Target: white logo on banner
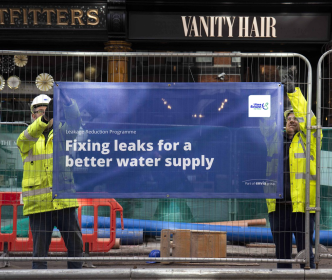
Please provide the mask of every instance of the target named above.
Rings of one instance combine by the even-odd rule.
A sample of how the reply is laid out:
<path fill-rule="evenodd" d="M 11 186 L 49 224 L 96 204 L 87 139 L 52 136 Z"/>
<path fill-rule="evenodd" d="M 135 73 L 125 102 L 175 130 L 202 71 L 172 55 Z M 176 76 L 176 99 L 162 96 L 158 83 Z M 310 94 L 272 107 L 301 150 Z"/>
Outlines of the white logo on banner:
<path fill-rule="evenodd" d="M 271 96 L 269 95 L 250 95 L 248 98 L 248 117 L 270 117 L 271 115 Z"/>

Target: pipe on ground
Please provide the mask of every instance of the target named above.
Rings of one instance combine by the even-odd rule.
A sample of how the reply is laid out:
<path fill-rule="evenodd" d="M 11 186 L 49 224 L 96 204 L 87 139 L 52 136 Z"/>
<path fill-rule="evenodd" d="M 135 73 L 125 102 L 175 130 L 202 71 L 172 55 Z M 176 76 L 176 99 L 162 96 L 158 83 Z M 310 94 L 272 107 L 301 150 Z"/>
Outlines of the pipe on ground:
<path fill-rule="evenodd" d="M 116 229 L 116 238 L 120 238 L 120 244 L 123 245 L 138 245 L 143 244 L 143 229 L 132 228 L 130 229 L 126 229 L 122 230 L 120 229 Z M 110 228 L 98 228 L 97 234 L 98 238 L 110 238 Z M 93 234 L 95 229 L 91 228 L 82 228 L 82 234 Z"/>
<path fill-rule="evenodd" d="M 230 226 L 220 225 L 200 224 L 186 223 L 148 220 L 128 219 L 124 218 L 124 227 L 128 229 L 131 228 L 142 228 L 145 236 L 160 236 L 162 229 L 185 229 L 194 230 L 217 231 L 227 232 L 227 240 L 231 242 L 250 243 L 274 243 L 273 240 L 270 228 L 260 227 L 248 227 Z M 327 246 L 332 246 L 332 231 L 320 231 L 320 244 Z M 82 227 L 88 228 L 93 227 L 93 223 L 94 221 L 93 216 L 86 216 L 82 215 Z M 109 228 L 110 218 L 104 217 L 98 217 L 98 227 Z M 116 227 L 121 228 L 121 218 L 116 218 Z M 293 244 L 295 244 L 295 239 L 293 236 Z M 315 240 L 315 234 L 314 236 L 314 242 Z"/>

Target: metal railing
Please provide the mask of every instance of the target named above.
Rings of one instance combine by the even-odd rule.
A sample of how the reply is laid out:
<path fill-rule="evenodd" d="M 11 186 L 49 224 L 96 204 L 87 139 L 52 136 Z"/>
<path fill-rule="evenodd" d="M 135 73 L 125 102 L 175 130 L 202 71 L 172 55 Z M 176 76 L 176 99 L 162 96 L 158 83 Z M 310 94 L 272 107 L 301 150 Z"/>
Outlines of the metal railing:
<path fill-rule="evenodd" d="M 102 52 L 98 53 L 86 52 L 44 52 L 22 51 L 0 51 L 0 73 L 5 81 L 0 94 L 1 105 L 0 110 L 0 127 L 15 122 L 31 122 L 29 105 L 35 96 L 42 93 L 53 95 L 53 90 L 51 85 L 47 91 L 39 91 L 35 80 L 43 73 L 49 74 L 54 81 L 86 82 L 113 82 L 118 81 L 137 82 L 167 82 L 172 83 L 188 82 L 192 83 L 205 82 L 281 82 L 281 73 L 292 67 L 296 68 L 298 79 L 298 83 L 307 100 L 307 135 L 315 128 L 311 127 L 312 85 L 312 69 L 308 60 L 300 54 L 292 53 L 166 53 L 129 52 L 125 53 L 118 52 L 112 53 Z M 238 199 L 210 200 L 201 201 L 190 199 L 178 201 L 174 200 L 173 206 L 164 201 L 153 199 L 118 200 L 124 208 L 124 215 L 130 218 L 151 219 L 159 219 L 163 218 L 170 221 L 202 222 L 207 223 L 221 221 L 243 220 L 257 218 L 268 218 L 265 200 L 242 200 Z M 234 244 L 234 250 L 227 253 L 233 257 L 201 259 L 193 258 L 188 259 L 178 258 L 158 258 L 163 261 L 218 262 L 250 262 L 254 261 L 258 263 L 304 263 L 309 268 L 309 213 L 311 209 L 309 204 L 310 188 L 309 172 L 306 172 L 306 226 L 305 255 L 300 258 L 288 260 L 275 259 L 273 250 L 267 250 L 260 244 L 256 244 L 261 256 L 253 259 L 241 253 L 242 249 L 235 247 L 239 244 Z M 127 256 L 119 257 L 107 255 L 100 257 L 88 257 L 84 260 L 95 261 L 107 261 L 111 260 L 130 261 L 147 261 L 148 257 L 139 257 L 144 251 L 141 244 L 135 244 L 139 245 Z M 29 63 L 22 67 L 16 66 L 13 56 L 26 55 Z M 1 257 L 0 261 L 13 261 L 32 260 L 32 257 Z M 318 201 L 316 209 L 316 236 L 319 236 L 319 210 L 320 206 Z M 159 249 L 159 244 L 156 238 L 151 249 Z M 284 99 L 285 107 L 290 106 L 289 101 L 285 95 Z M 310 160 L 306 160 L 306 170 L 310 170 Z M 310 149 L 306 149 L 306 158 L 310 159 Z M 306 147 L 310 147 L 310 137 L 307 137 Z M 318 124 L 321 118 L 317 107 L 317 116 Z M 43 258 L 47 260 L 60 260 L 56 258 Z M 319 197 L 319 187 L 317 187 L 317 202 Z M 8 83 L 8 80 L 14 80 L 15 84 Z M 317 106 L 320 100 L 317 93 Z M 318 163 L 320 154 L 317 149 Z M 4 169 L 3 174 L 10 170 Z M 221 209 L 228 209 L 226 213 Z"/>
<path fill-rule="evenodd" d="M 332 51 L 326 51 L 320 58 L 317 65 L 317 101 L 316 105 L 317 125 L 317 132 L 321 131 L 323 127 L 324 117 L 328 127 L 330 125 L 330 109 L 331 82 L 332 78 L 331 73 L 331 55 Z M 329 178 L 330 169 L 331 165 L 324 166 L 322 170 L 321 163 L 329 159 L 329 155 L 327 154 L 321 161 L 317 161 L 317 184 L 316 195 L 317 199 L 316 208 L 317 208 L 316 217 L 315 249 L 319 253 L 315 255 L 316 261 L 318 263 L 320 258 L 328 258 L 328 259 L 332 257 L 328 250 L 319 250 L 320 233 L 321 231 L 320 222 L 322 218 L 321 213 L 322 213 L 321 196 L 322 192 L 321 187 L 321 176 Z M 317 145 L 317 158 L 320 159 L 322 153 L 321 149 Z M 324 194 L 323 200 L 329 202 L 329 197 Z M 328 188 L 330 188 L 332 184 L 327 183 L 325 179 L 322 183 L 328 185 Z M 320 133 L 317 133 L 317 142 L 320 141 Z M 326 211 L 325 215 L 328 216 L 332 213 L 330 211 Z M 327 143 L 329 143 L 330 135 L 328 134 L 327 136 L 323 136 L 328 138 Z M 327 151 L 330 151 L 329 147 L 327 147 Z M 329 153 L 324 151 L 325 154 Z"/>

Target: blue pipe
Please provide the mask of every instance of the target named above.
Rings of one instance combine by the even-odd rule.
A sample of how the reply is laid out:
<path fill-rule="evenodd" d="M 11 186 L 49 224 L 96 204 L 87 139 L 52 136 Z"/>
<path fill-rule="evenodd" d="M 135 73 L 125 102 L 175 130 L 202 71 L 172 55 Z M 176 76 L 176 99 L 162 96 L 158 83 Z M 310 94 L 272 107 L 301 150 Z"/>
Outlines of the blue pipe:
<path fill-rule="evenodd" d="M 123 245 L 139 245 L 143 244 L 143 229 L 126 229 L 122 230 L 120 229 L 116 229 L 116 238 L 120 238 L 120 244 Z"/>
<path fill-rule="evenodd" d="M 227 232 L 227 240 L 234 242 L 240 242 L 247 243 L 251 242 L 268 243 L 273 243 L 272 236 L 270 229 L 266 228 L 252 227 L 245 227 L 225 226 L 202 224 L 183 223 L 177 222 L 171 222 L 147 220 L 127 219 L 123 219 L 125 228 L 142 228 L 145 236 L 160 236 L 162 229 L 186 229 L 195 230 L 218 231 L 222 231 Z M 94 222 L 93 216 L 88 216 L 82 215 L 82 228 L 93 228 Z M 98 228 L 110 228 L 110 217 L 98 217 Z M 119 228 L 121 227 L 121 219 L 117 217 L 116 222 L 116 227 Z"/>
<path fill-rule="evenodd" d="M 138 245 L 143 244 L 143 229 L 132 228 L 130 229 L 126 229 L 122 230 L 120 229 L 116 229 L 116 238 L 120 238 L 120 244 L 123 245 Z M 97 235 L 98 238 L 110 238 L 110 228 L 98 228 Z M 81 228 L 82 234 L 93 234 L 95 229 L 91 228 Z M 59 232 L 59 229 L 55 228 L 52 230 L 55 232 Z"/>
<path fill-rule="evenodd" d="M 321 229 L 320 234 L 320 241 L 319 243 L 325 246 L 332 246 L 332 231 L 328 231 L 324 230 L 323 232 Z M 313 242 L 315 242 L 315 233 L 314 235 Z"/>
<path fill-rule="evenodd" d="M 122 230 L 120 229 L 116 229 L 116 238 L 120 238 L 121 245 L 138 245 L 143 244 L 143 229 L 133 228 L 131 229 L 126 229 Z M 98 228 L 97 234 L 98 238 L 110 238 L 110 228 Z M 93 234 L 95 229 L 91 228 L 82 228 L 82 234 Z"/>
<path fill-rule="evenodd" d="M 184 229 L 193 230 L 216 231 L 222 231 L 227 233 L 227 240 L 233 242 L 251 243 L 255 242 L 262 243 L 273 243 L 273 240 L 271 232 L 269 228 L 253 227 L 224 226 L 222 225 L 197 224 L 187 223 L 146 220 L 127 219 L 123 219 L 125 228 L 143 228 L 144 234 L 146 236 L 160 236 L 162 229 Z M 121 219 L 117 218 L 116 224 L 118 228 L 121 224 Z"/>
<path fill-rule="evenodd" d="M 81 227 L 84 228 L 93 228 L 94 226 L 94 217 L 92 216 L 82 215 L 81 218 Z M 98 217 L 98 228 L 110 228 L 110 218 L 108 217 Z M 118 228 L 121 228 L 121 224 L 120 227 Z"/>
<path fill-rule="evenodd" d="M 162 229 L 184 229 L 195 230 L 218 231 L 222 231 L 227 232 L 227 241 L 236 242 L 248 243 L 252 242 L 267 243 L 273 243 L 273 240 L 270 228 L 254 227 L 223 226 L 221 225 L 197 224 L 187 223 L 172 222 L 148 220 L 127 219 L 123 219 L 125 228 L 142 228 L 145 236 L 160 236 Z M 332 231 L 320 231 L 320 244 L 327 246 L 332 246 Z M 104 217 L 98 217 L 98 227 L 109 227 L 110 218 Z M 82 228 L 84 223 L 89 227 L 93 227 L 93 217 L 89 216 L 82 216 Z M 116 218 L 116 227 L 121 228 L 121 218 Z M 293 236 L 293 244 L 295 244 L 295 239 Z M 315 240 L 315 234 L 314 236 L 314 242 Z"/>

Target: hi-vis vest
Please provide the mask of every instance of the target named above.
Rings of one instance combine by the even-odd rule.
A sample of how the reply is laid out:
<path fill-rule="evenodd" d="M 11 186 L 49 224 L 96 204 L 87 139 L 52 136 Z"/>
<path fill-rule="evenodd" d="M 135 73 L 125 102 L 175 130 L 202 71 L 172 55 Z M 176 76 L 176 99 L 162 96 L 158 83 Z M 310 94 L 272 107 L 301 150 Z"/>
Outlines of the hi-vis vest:
<path fill-rule="evenodd" d="M 43 132 L 48 125 L 41 121 L 41 116 L 24 131 L 20 135 L 17 141 L 17 145 L 20 151 L 23 162 L 24 168 L 22 184 L 22 196 L 24 205 L 23 210 L 24 215 L 57 210 L 73 207 L 78 207 L 78 203 L 76 199 L 55 199 L 52 194 L 53 168 L 53 130 L 50 131 L 47 142 L 46 144 Z M 67 120 L 80 119 L 79 111 L 76 104 L 73 100 L 71 106 L 64 106 L 65 115 Z M 72 129 L 79 130 L 80 121 L 73 122 L 69 121 L 62 126 L 60 130 Z M 61 182 L 73 188 L 74 183 L 72 173 L 70 172 L 66 172 L 66 177 Z M 68 123 L 73 123 L 75 127 L 69 127 Z"/>
<path fill-rule="evenodd" d="M 306 150 L 306 121 L 307 103 L 300 89 L 297 87 L 294 93 L 287 93 L 290 100 L 295 115 L 299 122 L 300 127 L 300 131 L 294 135 L 289 151 L 290 187 L 293 212 L 305 212 L 305 184 L 306 160 L 305 156 Z M 316 141 L 317 134 L 316 130 L 311 130 L 310 137 L 311 137 L 310 154 L 310 207 L 316 207 Z M 267 199 L 267 205 L 269 213 L 276 210 L 276 199 Z M 273 155 L 270 154 L 271 161 L 267 163 L 267 173 L 274 171 L 275 162 L 273 162 Z M 311 114 L 311 125 L 316 126 L 316 118 L 312 112 Z M 323 136 L 321 132 L 321 140 Z M 269 153 L 274 153 L 271 150 Z"/>

